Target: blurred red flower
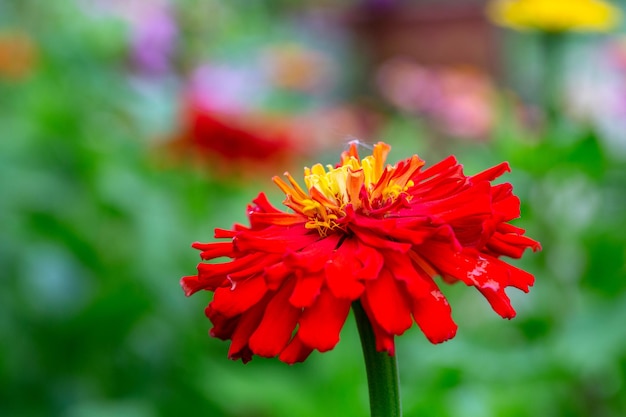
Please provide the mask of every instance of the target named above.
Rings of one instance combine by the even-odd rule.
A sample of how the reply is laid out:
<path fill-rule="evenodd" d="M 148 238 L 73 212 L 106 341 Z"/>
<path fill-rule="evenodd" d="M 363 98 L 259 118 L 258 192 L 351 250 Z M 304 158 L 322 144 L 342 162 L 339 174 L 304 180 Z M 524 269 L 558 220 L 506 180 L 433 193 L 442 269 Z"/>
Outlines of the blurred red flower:
<path fill-rule="evenodd" d="M 285 163 L 287 159 L 298 155 L 301 151 L 294 146 L 292 121 L 287 113 L 266 111 L 255 100 L 268 94 L 265 85 L 254 71 L 248 71 L 227 66 L 206 65 L 197 68 L 189 77 L 182 99 L 178 131 L 167 147 L 177 155 L 181 154 L 194 158 L 204 165 L 228 174 L 237 171 L 258 173 L 258 168 L 271 166 L 276 163 Z"/>
<path fill-rule="evenodd" d="M 276 160 L 285 158 L 289 153 L 295 151 L 291 144 L 292 128 L 287 119 L 276 116 L 245 114 L 247 115 L 230 114 L 213 110 L 191 102 L 184 111 L 182 133 L 174 143 L 174 147 L 191 151 L 195 156 L 230 163 L 257 162 L 267 165 Z"/>
<path fill-rule="evenodd" d="M 532 275 L 501 260 L 500 256 L 521 257 L 526 248 L 539 250 L 541 244 L 523 235 L 525 231 L 507 223 L 520 215 L 520 201 L 512 192 L 511 183 L 492 185 L 492 181 L 510 169 L 503 163 L 473 176 L 464 175 L 462 168 L 452 156 L 425 170 L 423 160 L 415 155 L 392 166 L 384 165 L 390 146 L 379 141 L 371 156 L 360 159 L 355 143 L 343 155 L 337 167 L 318 165 L 305 169 L 306 191 L 286 172 L 287 182 L 275 176 L 273 180 L 286 195 L 284 204 L 294 212 L 283 212 L 272 206 L 262 192 L 248 208 L 249 226 L 237 225 L 231 230 L 216 229 L 215 238 L 227 241 L 193 244 L 205 261 L 227 256 L 231 261 L 223 263 L 199 263 L 197 275 L 182 278 L 181 284 L 187 296 L 201 290 L 214 291 L 214 297 L 204 312 L 213 323 L 211 335 L 230 342 L 229 358 L 248 362 L 254 354 L 265 357 L 277 356 L 287 364 L 302 361 L 315 349 L 323 352 L 335 347 L 352 302 L 360 301 L 373 327 L 378 350 L 394 354 L 394 336 L 403 334 L 415 322 L 433 344 L 453 338 L 458 328 L 451 316 L 451 308 L 434 279 L 438 275 L 447 283 L 460 281 L 479 290 L 498 314 L 510 319 L 516 315 L 504 288 L 511 286 L 527 292 L 534 280 Z"/>

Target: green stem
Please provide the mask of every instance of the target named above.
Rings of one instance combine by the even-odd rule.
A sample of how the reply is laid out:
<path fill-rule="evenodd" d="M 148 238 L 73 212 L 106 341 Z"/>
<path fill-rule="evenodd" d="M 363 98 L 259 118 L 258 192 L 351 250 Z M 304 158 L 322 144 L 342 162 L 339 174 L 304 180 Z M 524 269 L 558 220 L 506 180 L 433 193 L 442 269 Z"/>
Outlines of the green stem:
<path fill-rule="evenodd" d="M 559 111 L 562 89 L 562 84 L 563 76 L 562 67 L 564 35 L 559 33 L 545 32 L 540 35 L 540 40 L 543 66 L 542 70 L 541 91 L 543 108 L 549 127 L 553 127 L 558 122 L 559 116 Z"/>
<path fill-rule="evenodd" d="M 399 381 L 398 376 L 396 355 L 392 356 L 385 352 L 378 352 L 376 349 L 376 343 L 371 324 L 364 310 L 359 301 L 355 301 L 352 305 L 361 341 L 364 357 L 368 382 L 371 417 L 401 417 L 401 411 L 399 389 Z"/>

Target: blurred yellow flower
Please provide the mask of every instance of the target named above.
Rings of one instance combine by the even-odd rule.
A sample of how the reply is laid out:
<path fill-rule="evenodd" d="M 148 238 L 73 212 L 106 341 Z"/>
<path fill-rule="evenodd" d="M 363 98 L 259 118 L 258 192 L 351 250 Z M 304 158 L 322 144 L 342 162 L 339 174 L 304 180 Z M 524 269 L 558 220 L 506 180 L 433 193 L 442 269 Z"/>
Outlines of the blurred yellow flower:
<path fill-rule="evenodd" d="M 490 19 L 496 24 L 520 30 L 529 29 L 537 29 L 550 32 L 575 31 L 593 31 L 600 32 L 612 30 L 619 22 L 621 14 L 616 7 L 602 0 L 493 0 L 488 4 L 487 12 Z"/>

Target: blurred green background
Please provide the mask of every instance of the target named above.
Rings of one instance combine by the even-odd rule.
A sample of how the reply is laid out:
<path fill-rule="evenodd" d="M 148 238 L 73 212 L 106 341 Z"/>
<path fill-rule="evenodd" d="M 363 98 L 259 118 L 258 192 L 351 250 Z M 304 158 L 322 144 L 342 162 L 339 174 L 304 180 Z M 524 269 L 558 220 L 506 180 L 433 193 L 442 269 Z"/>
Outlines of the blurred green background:
<path fill-rule="evenodd" d="M 513 222 L 543 244 L 543 251 L 512 263 L 535 273 L 536 283 L 529 294 L 509 292 L 519 316 L 511 321 L 500 320 L 479 293 L 458 285 L 443 287 L 460 328 L 455 340 L 431 346 L 415 326 L 397 341 L 403 406 L 405 417 L 626 416 L 626 40 L 621 27 L 610 33 L 563 36 L 557 64 L 541 54 L 541 36 L 532 32 L 515 32 L 490 25 L 482 1 L 242 1 L 186 0 L 176 1 L 0 0 L 0 416 L 140 417 L 191 415 L 250 417 L 362 416 L 368 413 L 367 387 L 357 332 L 351 316 L 334 351 L 313 354 L 304 364 L 288 366 L 274 359 L 256 358 L 246 365 L 226 359 L 228 344 L 206 335 L 210 324 L 203 314 L 209 293 L 185 298 L 178 282 L 181 276 L 193 274 L 199 257 L 189 244 L 212 239 L 213 228 L 245 221 L 246 205 L 263 189 L 277 205 L 282 199 L 269 178 L 288 169 L 297 177 L 303 165 L 334 162 L 354 137 L 370 144 L 382 139 L 393 146 L 390 163 L 417 152 L 429 164 L 454 153 L 471 174 L 508 159 L 514 171 L 506 177 L 522 200 L 522 218 Z M 542 81 L 548 71 L 559 84 L 558 115 L 553 121 L 542 115 Z"/>

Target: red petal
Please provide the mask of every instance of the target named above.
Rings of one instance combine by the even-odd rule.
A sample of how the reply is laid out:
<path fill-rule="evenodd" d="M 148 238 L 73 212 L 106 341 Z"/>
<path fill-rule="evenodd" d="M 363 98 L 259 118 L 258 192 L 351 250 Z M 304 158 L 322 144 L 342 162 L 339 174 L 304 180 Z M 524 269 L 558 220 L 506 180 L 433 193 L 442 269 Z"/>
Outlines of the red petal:
<path fill-rule="evenodd" d="M 193 249 L 194 248 L 202 251 L 200 255 L 203 260 L 208 260 L 220 257 L 227 257 L 234 258 L 235 254 L 232 242 L 225 242 L 203 243 L 196 242 L 192 244 Z"/>
<path fill-rule="evenodd" d="M 257 205 L 261 211 L 268 213 L 280 213 L 280 211 L 271 204 L 264 193 L 260 192 L 257 198 L 253 200 L 253 203 Z"/>
<path fill-rule="evenodd" d="M 402 253 L 406 253 L 410 250 L 412 245 L 408 243 L 397 242 L 384 238 L 377 234 L 370 232 L 369 230 L 362 227 L 350 227 L 351 231 L 353 231 L 358 238 L 360 240 L 367 246 L 379 249 L 387 249 L 396 251 Z"/>
<path fill-rule="evenodd" d="M 275 264 L 267 267 L 266 267 L 264 271 L 264 275 L 268 289 L 275 291 L 280 287 L 285 279 L 290 276 L 294 272 L 292 268 L 287 267 L 283 262 L 279 262 Z"/>
<path fill-rule="evenodd" d="M 195 276 L 186 276 L 181 278 L 180 284 L 186 296 L 190 296 L 200 290 L 210 288 L 214 289 L 222 285 L 227 281 L 222 277 L 218 277 L 212 282 L 208 283 L 205 281 L 200 281 L 197 275 Z"/>
<path fill-rule="evenodd" d="M 410 306 L 405 295 L 405 289 L 400 287 L 399 282 L 396 281 L 388 269 L 383 268 L 378 278 L 366 282 L 366 289 L 362 298 L 364 307 L 367 306 L 372 313 L 371 318 L 383 329 L 390 334 L 400 335 L 412 325 Z"/>
<path fill-rule="evenodd" d="M 213 298 L 212 305 L 213 309 L 226 316 L 231 317 L 238 315 L 242 313 L 250 308 L 261 300 L 265 294 L 267 290 L 264 279 L 260 276 L 237 282 L 235 286 L 231 288 L 227 288 L 223 287 L 216 290 Z"/>
<path fill-rule="evenodd" d="M 361 264 L 355 255 L 357 250 L 357 245 L 356 240 L 347 238 L 343 243 L 334 253 L 331 259 L 326 262 L 324 270 L 327 284 L 333 295 L 339 298 L 346 298 L 350 300 L 355 300 L 361 295 L 365 287 L 361 281 L 360 272 L 363 269 Z"/>
<path fill-rule="evenodd" d="M 502 264 L 508 270 L 509 276 L 508 285 L 512 286 L 525 292 L 529 292 L 529 287 L 534 284 L 534 276 L 527 272 L 497 259 L 493 259 L 493 262 L 497 262 Z"/>
<path fill-rule="evenodd" d="M 323 289 L 312 306 L 305 309 L 299 321 L 299 326 L 298 333 L 299 337 L 304 344 L 321 352 L 327 351 L 333 348 L 339 340 L 339 334 L 342 327 L 350 310 L 351 300 L 347 299 L 341 299 L 334 297 L 328 289 Z"/>
<path fill-rule="evenodd" d="M 521 258 L 524 252 L 527 248 L 531 248 L 534 252 L 541 248 L 540 244 L 529 237 L 516 234 L 504 234 L 496 232 L 486 244 L 487 247 L 490 252 L 497 256 L 508 256 L 514 258 Z"/>
<path fill-rule="evenodd" d="M 451 308 L 443 296 L 433 292 L 432 296 L 414 302 L 413 309 L 413 315 L 418 326 L 430 342 L 435 344 L 443 342 L 452 338 L 456 335 L 457 327 L 451 316 Z"/>
<path fill-rule="evenodd" d="M 321 272 L 317 274 L 303 275 L 298 276 L 294 290 L 289 299 L 290 304 L 295 307 L 302 308 L 311 306 L 318 296 L 325 277 Z"/>
<path fill-rule="evenodd" d="M 361 262 L 362 268 L 359 272 L 359 277 L 366 280 L 377 278 L 384 264 L 384 259 L 381 253 L 376 249 L 365 244 L 357 239 L 356 243 L 357 243 L 356 257 Z"/>
<path fill-rule="evenodd" d="M 522 235 L 525 233 L 525 229 L 512 225 L 508 223 L 499 223 L 497 226 L 497 230 L 502 233 L 510 233 Z"/>
<path fill-rule="evenodd" d="M 502 162 L 500 164 L 483 171 L 469 178 L 475 183 L 482 181 L 492 181 L 499 177 L 507 172 L 511 172 L 510 166 L 509 166 L 508 162 Z"/>
<path fill-rule="evenodd" d="M 227 317 L 212 309 L 211 303 L 205 309 L 205 314 L 210 320 L 214 327 L 209 331 L 210 336 L 223 340 L 227 340 L 231 338 L 234 331 L 235 330 L 239 320 L 239 317 Z"/>
<path fill-rule="evenodd" d="M 442 176 L 452 168 L 459 167 L 458 162 L 454 156 L 451 155 L 439 162 L 427 168 L 420 172 L 420 179 L 426 179 L 434 177 Z"/>
<path fill-rule="evenodd" d="M 490 186 L 488 182 L 482 182 L 474 186 L 465 190 L 451 195 L 441 199 L 426 202 L 422 201 L 417 204 L 412 204 L 411 209 L 401 210 L 402 215 L 405 213 L 413 215 L 425 215 L 433 217 L 436 221 L 447 223 L 460 219 L 468 217 L 481 216 L 489 216 L 492 212 Z"/>
<path fill-rule="evenodd" d="M 336 234 L 318 240 L 310 244 L 305 248 L 299 251 L 287 253 L 284 257 L 284 261 L 286 265 L 292 268 L 297 269 L 311 273 L 322 271 L 326 262 L 330 259 L 340 239 L 340 235 Z"/>
<path fill-rule="evenodd" d="M 263 313 L 266 307 L 268 299 L 263 302 L 259 303 L 249 310 L 242 314 L 234 331 L 231 337 L 231 343 L 228 354 L 228 357 L 233 360 L 241 359 L 246 364 L 252 357 L 252 352 L 248 345 L 250 336 L 255 330 L 259 324 L 263 316 Z"/>
<path fill-rule="evenodd" d="M 214 229 L 214 238 L 218 239 L 227 238 L 232 238 L 237 235 L 237 231 L 228 230 L 224 229 L 223 229 L 218 228 Z"/>
<path fill-rule="evenodd" d="M 431 277 L 421 270 L 420 273 L 422 281 L 428 283 L 430 290 L 425 296 L 414 299 L 412 305 L 412 310 L 413 316 L 417 324 L 431 343 L 441 343 L 454 337 L 457 330 L 457 325 L 453 320 L 451 314 L 451 308 L 447 300 Z"/>
<path fill-rule="evenodd" d="M 520 217 L 521 213 L 520 208 L 520 201 L 518 197 L 512 194 L 512 186 L 508 183 L 504 183 L 492 187 L 493 211 L 496 214 L 499 221 L 509 221 Z"/>
<path fill-rule="evenodd" d="M 498 287 L 497 289 L 489 287 L 482 288 L 478 288 L 482 295 L 487 299 L 491 306 L 494 311 L 504 318 L 510 319 L 515 317 L 516 313 L 512 306 L 509 298 L 503 289 Z"/>
<path fill-rule="evenodd" d="M 392 180 L 393 183 L 400 185 L 404 187 L 408 182 L 425 163 L 417 155 L 413 155 L 412 157 L 404 161 L 400 161 L 397 165 Z"/>
<path fill-rule="evenodd" d="M 452 194 L 463 188 L 467 184 L 467 180 L 462 171 L 462 167 L 459 165 L 454 157 L 450 156 L 444 160 L 420 172 L 412 178 L 416 185 L 408 190 L 410 194 L 424 201 L 439 199 Z"/>
<path fill-rule="evenodd" d="M 233 243 L 238 251 L 243 252 L 254 252 L 283 254 L 288 250 L 300 250 L 320 238 L 317 234 L 313 234 L 302 226 L 288 227 L 271 226 L 262 230 L 249 231 L 241 232 L 233 239 Z"/>
<path fill-rule="evenodd" d="M 260 253 L 255 253 L 238 258 L 230 262 L 215 264 L 210 264 L 202 263 L 198 264 L 198 281 L 206 283 L 206 289 L 213 290 L 225 280 L 227 280 L 227 276 L 236 273 L 242 273 L 250 275 L 261 272 L 266 264 L 272 261 L 266 254 Z"/>
<path fill-rule="evenodd" d="M 419 248 L 420 254 L 431 262 L 442 273 L 460 280 L 469 285 L 475 286 L 486 298 L 497 313 L 505 318 L 511 318 L 515 316 L 515 312 L 510 303 L 509 299 L 504 290 L 506 286 L 513 285 L 524 290 L 528 290 L 528 285 L 532 284 L 532 275 L 527 273 L 486 254 L 468 250 L 461 252 L 453 252 L 446 244 L 432 243 Z"/>
<path fill-rule="evenodd" d="M 288 364 L 293 364 L 298 362 L 302 362 L 309 356 L 313 349 L 306 345 L 302 342 L 297 333 L 284 350 L 280 353 L 279 358 L 282 361 Z"/>
<path fill-rule="evenodd" d="M 274 225 L 281 226 L 288 226 L 303 225 L 306 223 L 306 219 L 303 215 L 288 213 L 269 213 L 255 212 L 251 211 L 248 215 L 251 224 L 254 228 L 265 227 Z"/>
<path fill-rule="evenodd" d="M 394 218 L 378 219 L 356 214 L 352 224 L 358 226 L 359 230 L 366 230 L 373 235 L 383 236 L 394 244 L 395 242 L 410 243 L 414 245 L 423 243 L 424 240 L 430 236 L 437 233 L 437 225 L 433 225 L 431 219 L 425 216 L 405 218 Z M 383 249 L 379 244 L 377 247 Z"/>
<path fill-rule="evenodd" d="M 385 267 L 390 271 L 392 276 L 397 280 L 402 281 L 406 285 L 407 291 L 411 298 L 415 299 L 416 298 L 424 297 L 429 294 L 432 289 L 429 281 L 424 279 L 422 275 L 417 271 L 409 257 L 389 251 L 385 253 Z"/>
<path fill-rule="evenodd" d="M 250 348 L 255 354 L 265 357 L 272 357 L 278 355 L 285 347 L 289 341 L 302 310 L 293 306 L 287 301 L 294 287 L 295 281 L 290 280 L 275 294 L 268 304 L 263 317 L 259 325 L 250 338 L 249 344 Z"/>

